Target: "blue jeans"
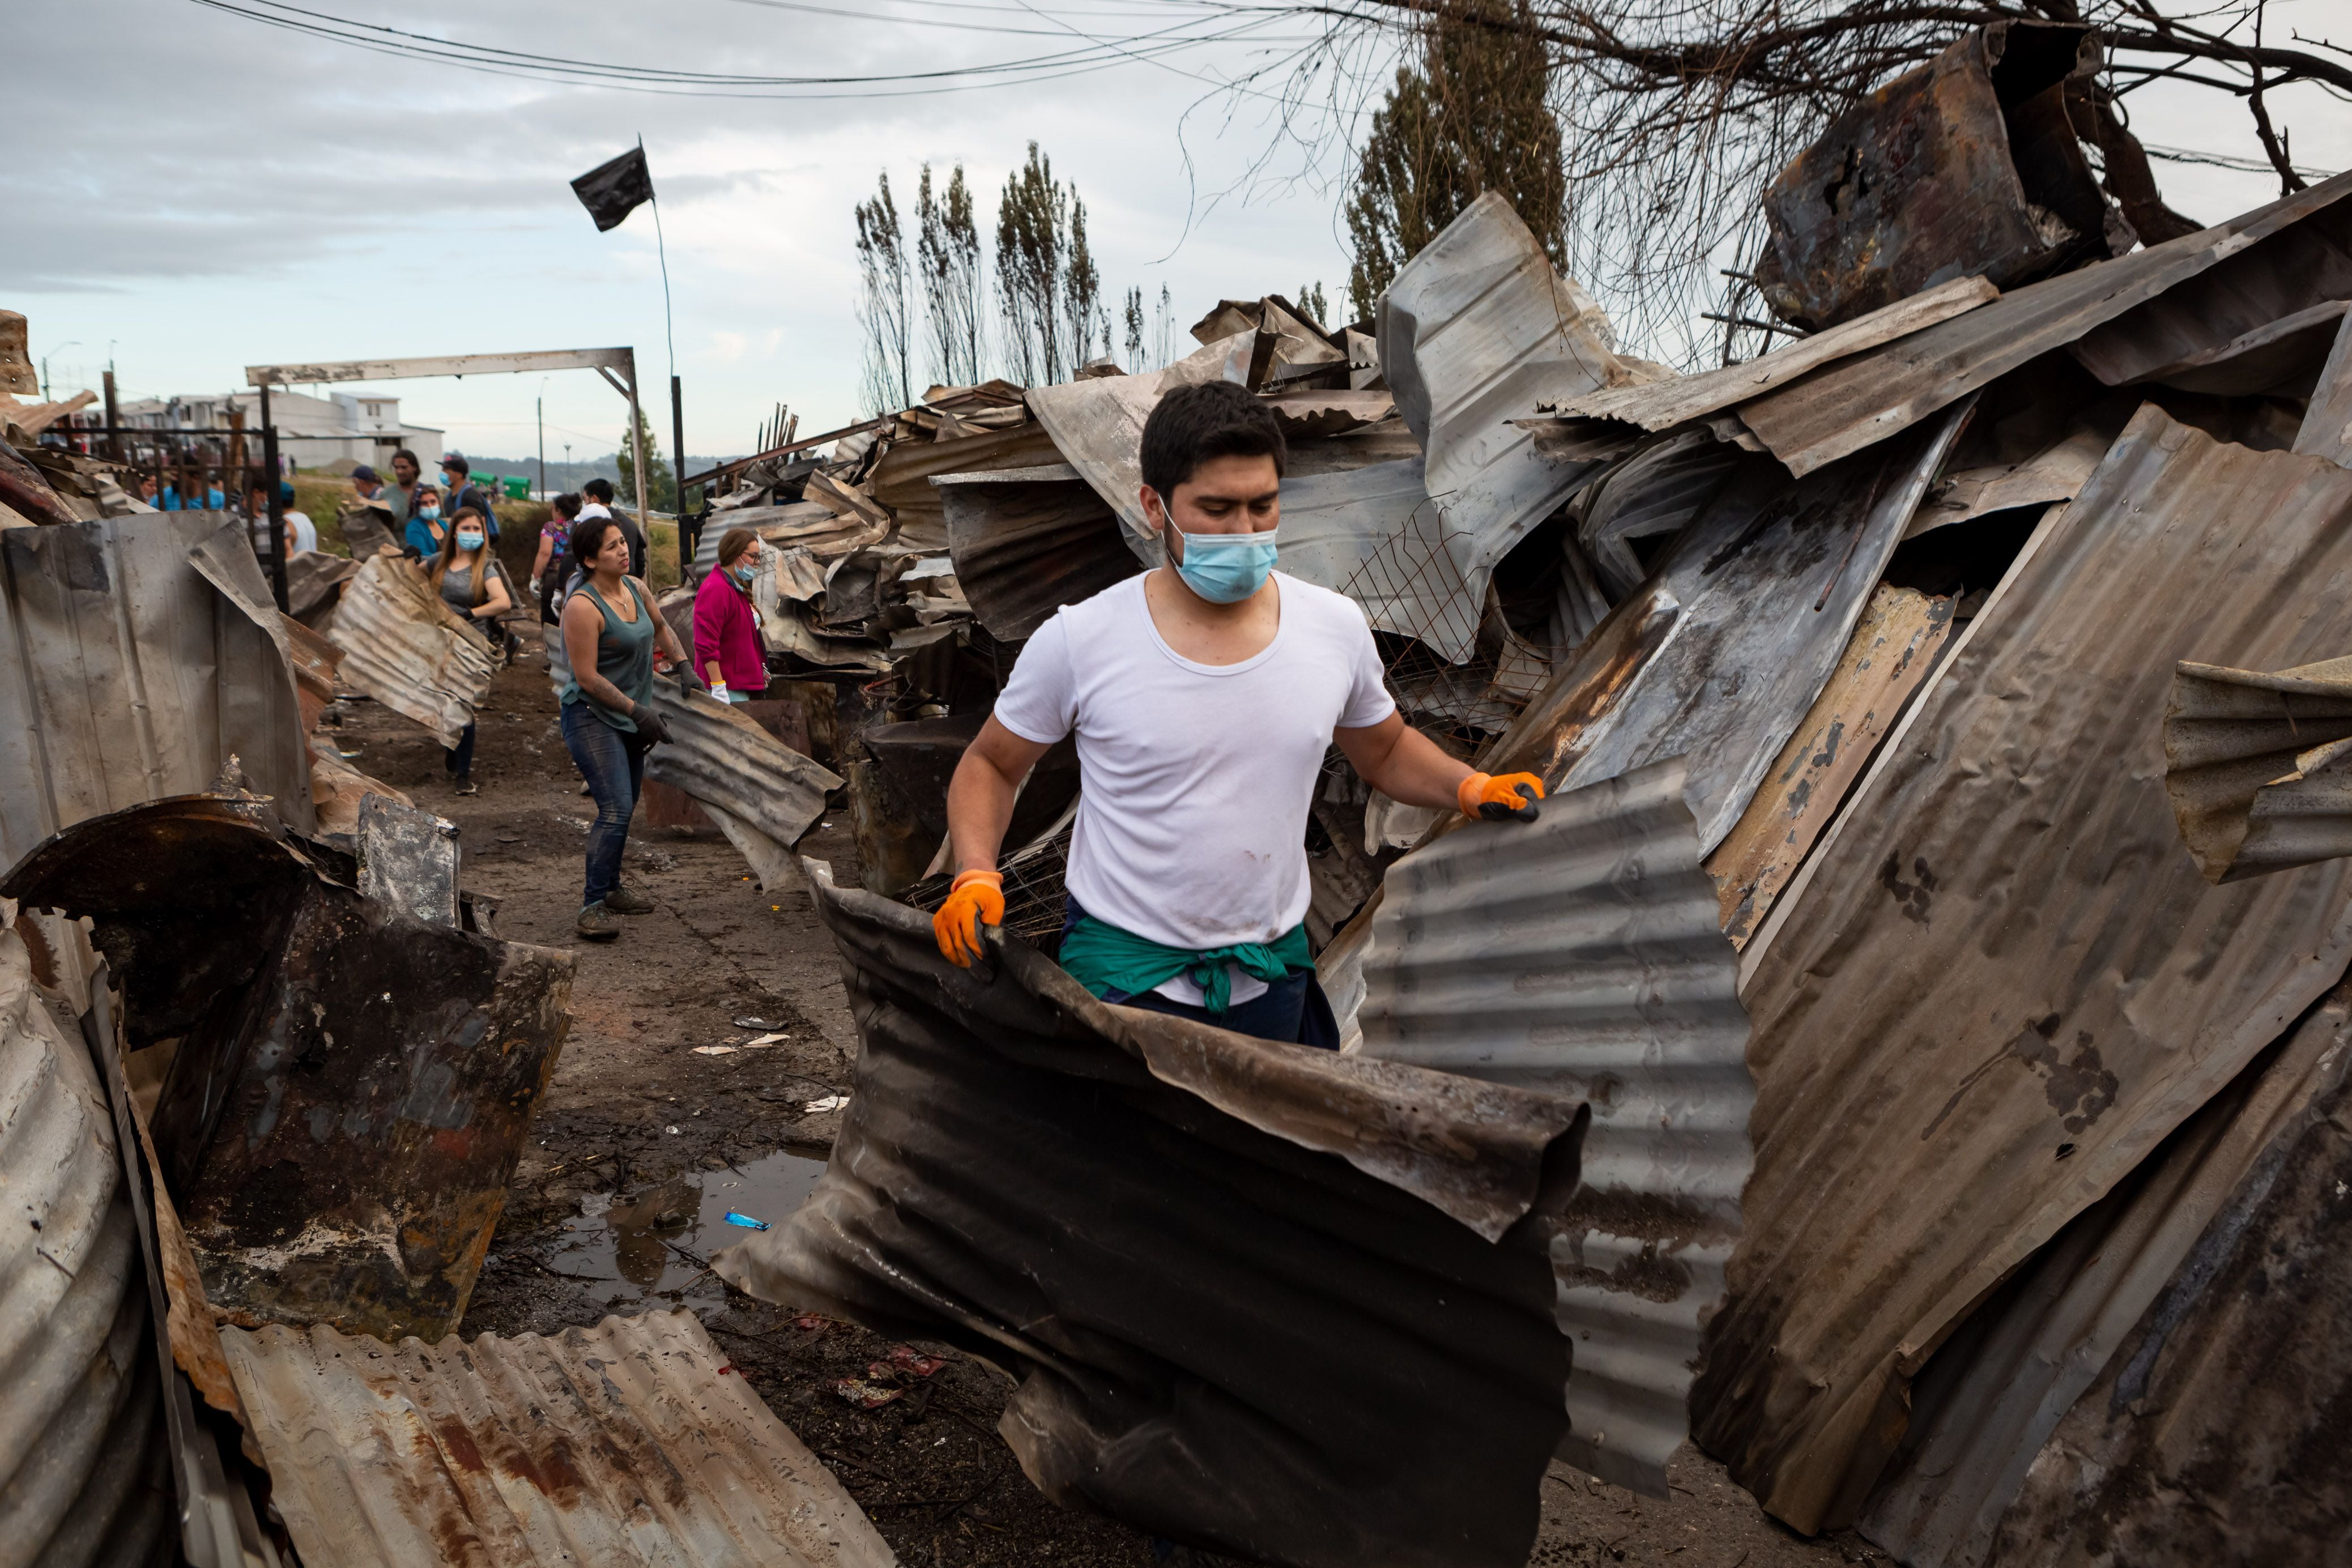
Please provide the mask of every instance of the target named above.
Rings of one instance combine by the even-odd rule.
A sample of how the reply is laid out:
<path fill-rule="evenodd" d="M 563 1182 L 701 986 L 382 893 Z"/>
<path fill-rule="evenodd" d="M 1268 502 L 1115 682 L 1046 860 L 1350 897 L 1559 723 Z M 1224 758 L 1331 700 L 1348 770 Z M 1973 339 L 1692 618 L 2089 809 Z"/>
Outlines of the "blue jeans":
<path fill-rule="evenodd" d="M 646 742 L 638 733 L 620 731 L 600 719 L 584 701 L 564 704 L 562 714 L 562 730 L 566 747 L 595 799 L 599 813 L 588 835 L 583 906 L 597 903 L 618 886 L 628 829 L 642 787 Z"/>

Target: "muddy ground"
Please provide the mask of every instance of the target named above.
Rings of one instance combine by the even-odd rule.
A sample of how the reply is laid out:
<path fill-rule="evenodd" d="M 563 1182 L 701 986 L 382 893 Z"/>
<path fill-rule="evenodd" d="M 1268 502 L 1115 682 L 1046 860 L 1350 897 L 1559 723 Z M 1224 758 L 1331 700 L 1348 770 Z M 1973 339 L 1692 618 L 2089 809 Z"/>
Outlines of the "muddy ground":
<path fill-rule="evenodd" d="M 528 626 L 530 652 L 499 678 L 479 722 L 474 797 L 457 797 L 444 774 L 437 742 L 370 700 L 339 702 L 328 721 L 354 764 L 460 825 L 466 886 L 498 898 L 499 934 L 577 952 L 572 1029 L 462 1331 L 544 1333 L 623 1313 L 681 1307 L 692 1310 L 771 1406 L 832 1468 L 906 1563 L 920 1568 L 971 1564 L 1142 1566 L 1161 1560 L 1149 1539 L 1114 1521 L 1056 1509 L 1031 1486 L 995 1432 L 1007 1385 L 986 1367 L 959 1356 L 928 1378 L 889 1365 L 893 1343 L 848 1323 L 798 1318 L 728 1289 L 700 1267 L 708 1253 L 746 1235 L 723 1215 L 781 1220 L 814 1178 L 840 1121 L 824 1100 L 847 1087 L 856 1040 L 832 946 L 802 895 L 764 896 L 715 830 L 635 829 L 625 874 L 660 905 L 607 946 L 574 942 L 586 826 L 593 813 L 557 733 L 555 703 Z M 1553 1468 L 1544 1488 L 1544 1523 L 1532 1564 L 1755 1568 L 1891 1561 L 1851 1533 L 1809 1542 L 1770 1521 L 1714 1462 L 1685 1447 L 1663 1502 Z M 854 884 L 857 867 L 845 814 L 834 813 L 801 846 Z M 844 1379 L 895 1398 L 868 1410 L 842 1397 Z"/>

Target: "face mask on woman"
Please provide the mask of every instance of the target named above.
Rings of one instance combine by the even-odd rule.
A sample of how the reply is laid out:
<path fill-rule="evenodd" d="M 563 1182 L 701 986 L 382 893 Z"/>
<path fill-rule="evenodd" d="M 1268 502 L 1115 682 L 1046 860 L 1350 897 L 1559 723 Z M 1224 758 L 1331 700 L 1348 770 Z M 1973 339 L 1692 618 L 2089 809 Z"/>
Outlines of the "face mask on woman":
<path fill-rule="evenodd" d="M 418 515 L 426 521 L 437 521 L 441 515 L 439 506 L 433 504 L 428 504 L 418 509 Z"/>
<path fill-rule="evenodd" d="M 757 563 L 747 558 L 740 561 L 730 569 L 739 583 L 747 588 L 752 584 L 757 575 Z"/>
<path fill-rule="evenodd" d="M 458 549 L 469 551 L 479 549 L 485 542 L 485 534 L 479 531 L 461 530 L 456 535 Z"/>

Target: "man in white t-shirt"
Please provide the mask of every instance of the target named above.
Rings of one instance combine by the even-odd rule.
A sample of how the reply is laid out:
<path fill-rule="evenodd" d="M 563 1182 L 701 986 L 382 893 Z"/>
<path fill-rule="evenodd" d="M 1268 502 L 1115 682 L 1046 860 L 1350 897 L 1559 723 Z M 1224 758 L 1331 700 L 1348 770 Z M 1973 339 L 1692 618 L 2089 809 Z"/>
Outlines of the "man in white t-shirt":
<path fill-rule="evenodd" d="M 1285 441 L 1266 406 L 1238 385 L 1220 382 L 1175 389 L 1154 408 L 1140 439 L 1141 503 L 1169 563 L 1061 610 L 1034 636 L 950 786 L 948 814 L 957 878 L 933 924 L 943 954 L 965 966 L 979 953 L 979 926 L 1000 923 L 1004 909 L 996 861 L 1019 783 L 1050 746 L 1075 731 L 1083 782 L 1069 860 L 1062 966 L 1103 1000 L 1197 1018 L 1262 1037 L 1337 1047 L 1336 1027 L 1315 981 L 1303 923 L 1310 895 L 1305 842 L 1310 800 L 1328 746 L 1336 742 L 1365 782 L 1402 803 L 1532 821 L 1543 789 L 1533 774 L 1478 774 L 1404 724 L 1384 688 L 1377 649 L 1361 610 L 1345 596 L 1274 571 Z"/>

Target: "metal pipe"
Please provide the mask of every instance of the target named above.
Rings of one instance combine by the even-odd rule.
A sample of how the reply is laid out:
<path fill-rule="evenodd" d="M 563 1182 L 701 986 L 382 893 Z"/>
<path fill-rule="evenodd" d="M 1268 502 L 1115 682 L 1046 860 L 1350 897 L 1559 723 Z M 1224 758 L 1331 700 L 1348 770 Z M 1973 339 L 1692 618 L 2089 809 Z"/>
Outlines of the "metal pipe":
<path fill-rule="evenodd" d="M 681 583 L 689 579 L 694 541 L 690 540 L 684 481 L 684 450 L 681 384 L 679 377 L 674 374 L 670 376 L 670 396 L 673 418 L 673 456 L 674 474 L 678 477 L 675 506 Z"/>
<path fill-rule="evenodd" d="M 289 604 L 285 531 L 278 469 L 278 433 L 270 416 L 269 386 L 265 383 L 259 389 L 258 406 L 266 475 L 264 488 L 266 510 L 269 531 L 269 569 L 273 596 L 281 614 L 287 611 Z"/>

